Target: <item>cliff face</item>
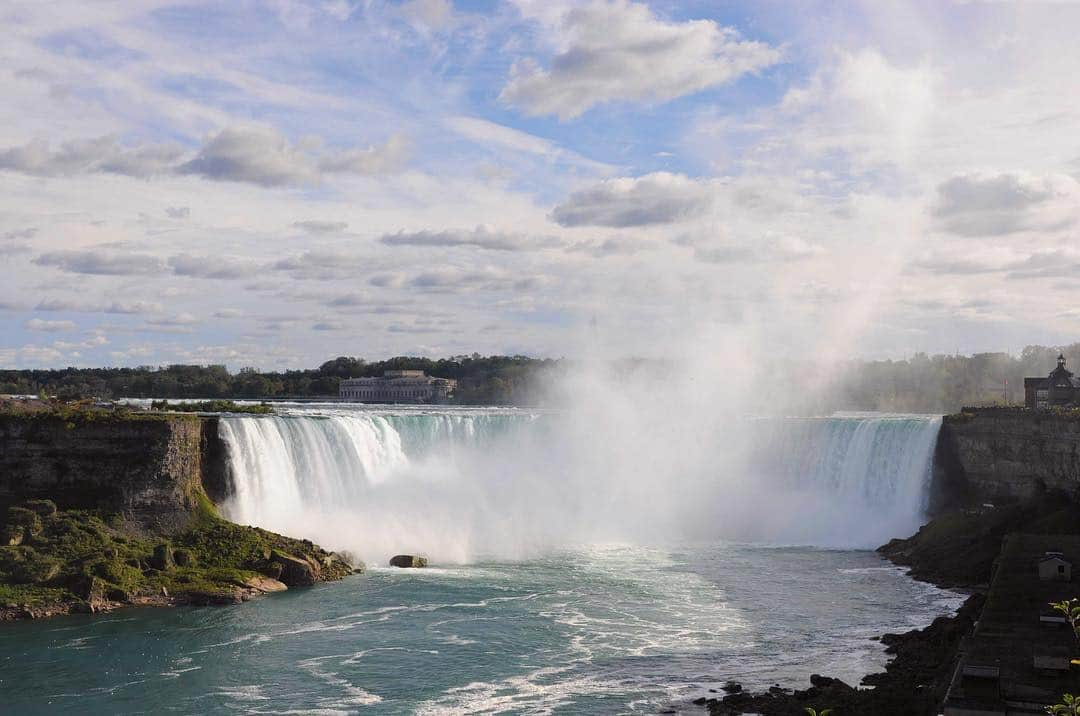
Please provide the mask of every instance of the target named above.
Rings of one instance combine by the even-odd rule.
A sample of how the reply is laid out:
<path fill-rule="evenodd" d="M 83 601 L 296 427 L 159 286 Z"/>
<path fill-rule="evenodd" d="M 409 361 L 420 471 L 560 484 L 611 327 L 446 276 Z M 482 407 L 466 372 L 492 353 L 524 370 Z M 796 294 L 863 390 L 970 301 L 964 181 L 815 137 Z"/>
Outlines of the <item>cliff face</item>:
<path fill-rule="evenodd" d="M 963 504 L 1028 498 L 1047 490 L 1062 492 L 1075 497 L 1080 493 L 1080 417 L 1061 413 L 1038 412 L 1015 409 L 989 409 L 948 416 L 944 419 L 935 456 L 935 473 L 931 508 L 936 511 Z"/>
<path fill-rule="evenodd" d="M 139 522 L 168 520 L 170 515 L 182 514 L 193 507 L 200 492 L 203 432 L 200 422 L 195 416 L 160 416 L 136 418 L 98 417 L 72 421 L 56 415 L 17 416 L 0 415 L 0 503 L 8 504 L 32 498 L 49 498 L 63 508 L 107 508 L 120 511 Z"/>

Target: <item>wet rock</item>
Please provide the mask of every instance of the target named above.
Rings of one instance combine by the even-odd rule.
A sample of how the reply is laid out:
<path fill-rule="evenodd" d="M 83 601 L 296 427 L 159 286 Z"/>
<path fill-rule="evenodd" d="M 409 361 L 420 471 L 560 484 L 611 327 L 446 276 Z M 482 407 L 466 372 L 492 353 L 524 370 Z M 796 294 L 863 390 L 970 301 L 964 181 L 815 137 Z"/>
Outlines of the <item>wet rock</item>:
<path fill-rule="evenodd" d="M 260 575 L 255 575 L 245 580 L 244 584 L 249 587 L 263 593 L 271 593 L 283 591 L 288 589 L 287 585 L 276 579 Z"/>
<path fill-rule="evenodd" d="M 402 568 L 422 568 L 427 566 L 428 562 L 426 557 L 414 555 L 394 555 L 389 562 L 390 566 Z"/>
<path fill-rule="evenodd" d="M 319 581 L 320 569 L 318 564 L 312 560 L 298 558 L 274 549 L 271 558 L 271 564 L 280 564 L 281 568 L 279 580 L 289 587 L 298 586 L 310 586 Z"/>
<path fill-rule="evenodd" d="M 215 606 L 237 604 L 245 601 L 246 592 L 239 588 L 219 591 L 193 591 L 187 593 L 187 599 L 188 603 L 198 606 Z"/>
<path fill-rule="evenodd" d="M 366 566 L 363 561 L 359 559 L 356 555 L 348 551 L 338 551 L 331 554 L 334 559 L 348 566 L 352 573 L 359 574 L 366 572 Z"/>
<path fill-rule="evenodd" d="M 283 567 L 281 563 L 275 562 L 268 562 L 258 566 L 258 571 L 267 576 L 274 579 L 280 579 L 283 571 Z"/>
<path fill-rule="evenodd" d="M 733 681 L 729 681 L 724 684 L 721 688 L 722 692 L 723 691 L 730 694 L 743 692 L 743 688 L 741 684 Z"/>
<path fill-rule="evenodd" d="M 824 689 L 836 687 L 837 688 L 844 688 L 848 689 L 852 688 L 842 680 L 817 674 L 812 674 L 810 677 L 810 682 L 813 687 Z"/>

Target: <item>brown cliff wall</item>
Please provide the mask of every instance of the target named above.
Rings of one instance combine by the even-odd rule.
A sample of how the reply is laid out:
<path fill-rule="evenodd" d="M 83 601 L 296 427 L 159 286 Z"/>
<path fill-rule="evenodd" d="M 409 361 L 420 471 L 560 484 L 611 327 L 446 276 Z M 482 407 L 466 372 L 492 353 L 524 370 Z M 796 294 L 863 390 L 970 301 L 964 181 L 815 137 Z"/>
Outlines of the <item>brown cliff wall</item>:
<path fill-rule="evenodd" d="M 972 503 L 1025 499 L 1047 491 L 1063 493 L 1075 499 L 1080 496 L 1080 415 L 1012 409 L 987 409 L 969 411 L 944 417 L 935 457 L 935 473 L 931 504 L 932 512 Z"/>
<path fill-rule="evenodd" d="M 184 516 L 200 497 L 204 434 L 200 419 L 190 415 L 116 417 L 96 415 L 68 420 L 58 415 L 0 416 L 0 503 L 12 503 L 31 498 L 50 498 L 63 508 L 100 508 L 116 510 L 137 521 L 168 528 L 170 520 Z"/>

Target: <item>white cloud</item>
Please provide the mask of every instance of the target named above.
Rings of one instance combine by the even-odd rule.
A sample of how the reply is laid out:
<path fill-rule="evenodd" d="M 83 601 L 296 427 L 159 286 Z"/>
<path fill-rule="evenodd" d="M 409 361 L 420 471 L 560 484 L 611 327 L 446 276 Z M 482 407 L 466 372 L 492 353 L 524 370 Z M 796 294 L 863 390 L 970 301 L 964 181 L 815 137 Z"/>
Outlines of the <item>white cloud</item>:
<path fill-rule="evenodd" d="M 47 332 L 65 332 L 74 330 L 76 326 L 75 322 L 64 320 L 53 320 L 31 319 L 24 322 L 24 327 L 29 330 Z"/>
<path fill-rule="evenodd" d="M 383 244 L 395 246 L 452 247 L 468 246 L 497 251 L 533 251 L 562 245 L 561 241 L 553 237 L 535 237 L 517 233 L 501 231 L 482 225 L 472 230 L 458 230 L 399 232 L 382 236 L 380 240 Z"/>
<path fill-rule="evenodd" d="M 937 199 L 931 211 L 945 231 L 967 237 L 1006 235 L 1027 230 L 1048 230 L 1065 228 L 1075 223 L 1078 203 L 1080 203 L 1080 183 L 1068 175 L 1040 176 L 1014 172 L 998 174 L 966 174 L 950 178 L 937 186 Z"/>
<path fill-rule="evenodd" d="M 531 58 L 517 60 L 499 98 L 533 115 L 554 114 L 565 120 L 577 117 L 595 105 L 613 101 L 663 102 L 734 80 L 743 75 L 764 69 L 780 61 L 780 52 L 765 43 L 743 40 L 734 29 L 722 27 L 710 19 L 671 23 L 656 17 L 647 5 L 621 0 L 596 0 L 587 4 L 573 5 L 560 16 L 554 29 L 560 49 L 546 70 Z M 527 15 L 536 8 L 527 4 L 521 7 Z M 549 14 L 551 9 L 542 9 L 541 14 Z"/>
<path fill-rule="evenodd" d="M 182 161 L 186 150 L 173 144 L 145 144 L 125 147 L 113 136 L 63 142 L 56 148 L 42 140 L 0 150 L 0 169 L 38 176 L 67 176 L 90 173 L 110 173 L 142 178 L 172 174 L 191 174 L 214 180 L 244 182 L 268 187 L 318 184 L 327 173 L 382 174 L 400 170 L 409 158 L 410 144 L 402 135 L 393 135 L 383 144 L 366 147 L 325 147 L 321 139 L 312 137 L 295 143 L 276 130 L 253 127 L 230 127 L 209 136 L 193 158 Z M 170 218 L 182 219 L 190 216 L 187 207 L 170 207 L 165 210 Z"/>
<path fill-rule="evenodd" d="M 66 250 L 44 253 L 33 261 L 40 266 L 53 266 L 65 272 L 96 275 L 141 275 L 162 273 L 164 266 L 160 259 L 146 254 L 136 254 L 96 249 L 86 250 Z"/>
<path fill-rule="evenodd" d="M 678 223 L 704 215 L 711 207 L 715 192 L 708 181 L 692 179 L 683 175 L 660 172 L 634 178 L 621 178 L 605 180 L 589 188 L 573 193 L 552 211 L 552 220 L 563 226 L 603 226 L 619 228 Z"/>
<path fill-rule="evenodd" d="M 232 279 L 243 278 L 256 274 L 260 268 L 252 262 L 240 261 L 232 258 L 219 256 L 198 256 L 186 254 L 172 256 L 168 260 L 168 264 L 175 275 L 195 278 L 212 279 Z"/>
<path fill-rule="evenodd" d="M 123 147 L 115 137 L 107 136 L 92 139 L 66 141 L 54 149 L 45 140 L 36 140 L 27 144 L 0 150 L 0 168 L 38 176 L 60 176 L 96 172 L 120 174 L 137 177 L 146 177 L 169 172 L 184 150 L 176 145 L 152 144 L 130 147 Z"/>
<path fill-rule="evenodd" d="M 343 221 L 317 220 L 295 221 L 292 226 L 312 234 L 325 234 L 340 233 L 344 231 L 348 228 L 348 223 Z"/>

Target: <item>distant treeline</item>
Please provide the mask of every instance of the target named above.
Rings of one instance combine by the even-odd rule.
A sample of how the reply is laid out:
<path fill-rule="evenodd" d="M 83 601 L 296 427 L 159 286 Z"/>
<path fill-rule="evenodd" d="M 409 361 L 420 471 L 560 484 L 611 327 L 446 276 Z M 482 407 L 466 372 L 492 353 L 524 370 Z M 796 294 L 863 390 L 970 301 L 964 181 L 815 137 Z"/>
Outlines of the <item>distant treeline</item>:
<path fill-rule="evenodd" d="M 902 412 L 954 412 L 965 406 L 1006 404 L 1006 380 L 1008 404 L 1022 405 L 1024 401 L 1023 378 L 1028 377 L 1045 377 L 1056 365 L 1057 356 L 1063 352 L 1071 370 L 1077 371 L 1080 366 L 1080 342 L 1061 347 L 1027 346 L 1017 358 L 1007 353 L 982 353 L 969 356 L 917 354 L 908 360 L 854 361 L 839 372 L 828 400 L 831 408 L 838 409 Z"/>
<path fill-rule="evenodd" d="M 381 375 L 385 370 L 418 369 L 434 376 L 458 380 L 456 402 L 464 404 L 504 404 L 533 405 L 543 402 L 553 378 L 572 368 L 567 361 L 513 356 L 482 356 L 475 354 L 436 360 L 414 357 L 399 357 L 372 362 L 350 357 L 336 357 L 315 369 L 265 372 L 248 367 L 232 374 L 223 366 L 174 365 L 162 367 L 116 368 L 72 368 L 57 370 L 0 370 L 0 393 L 43 394 L 65 398 L 107 398 L 128 397 L 208 400 L 230 398 L 308 398 L 337 396 L 340 379 Z M 1023 404 L 1023 377 L 1045 376 L 1055 367 L 1057 354 L 1063 351 L 1071 367 L 1080 367 L 1080 343 L 1062 347 L 1028 346 L 1017 358 L 1006 353 L 982 353 L 969 356 L 917 354 L 908 360 L 851 361 L 835 372 L 829 391 L 794 408 L 800 411 L 865 410 L 903 412 L 954 412 L 963 406 L 1005 404 L 1007 380 L 1009 404 Z M 631 362 L 617 368 L 630 371 L 637 363 Z M 787 364 L 787 375 L 800 374 Z"/>
<path fill-rule="evenodd" d="M 340 380 L 349 377 L 380 376 L 385 370 L 418 369 L 430 375 L 458 380 L 457 402 L 469 404 L 530 404 L 538 399 L 539 381 L 546 379 L 559 365 L 558 361 L 517 356 L 482 356 L 475 354 L 436 360 L 414 357 L 397 357 L 382 361 L 368 362 L 360 358 L 339 357 L 324 363 L 316 369 L 267 372 L 248 367 L 231 374 L 225 366 L 172 365 L 161 367 L 113 368 L 70 368 L 55 370 L 0 370 L 0 394 L 44 394 L 68 399 L 93 397 L 106 399 L 123 397 L 184 399 L 337 397 Z"/>

